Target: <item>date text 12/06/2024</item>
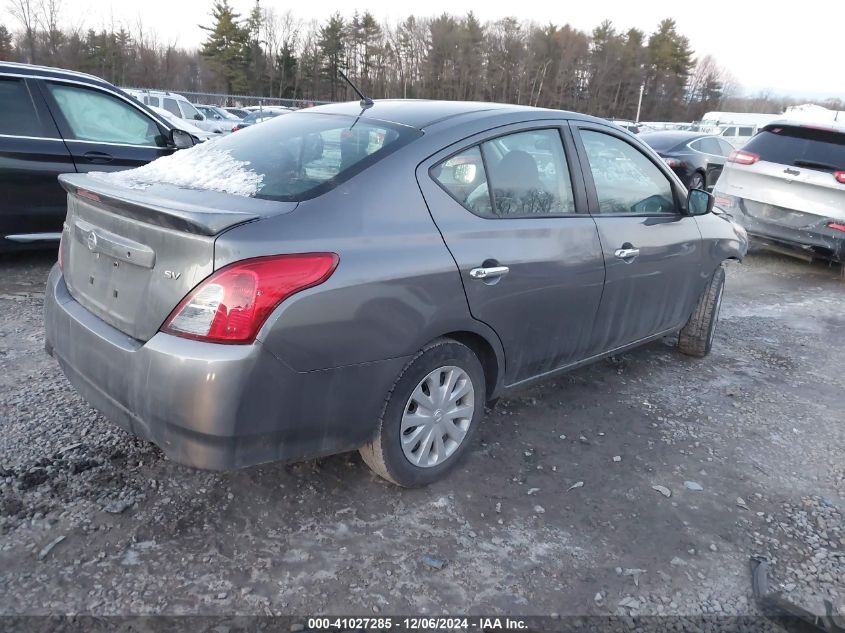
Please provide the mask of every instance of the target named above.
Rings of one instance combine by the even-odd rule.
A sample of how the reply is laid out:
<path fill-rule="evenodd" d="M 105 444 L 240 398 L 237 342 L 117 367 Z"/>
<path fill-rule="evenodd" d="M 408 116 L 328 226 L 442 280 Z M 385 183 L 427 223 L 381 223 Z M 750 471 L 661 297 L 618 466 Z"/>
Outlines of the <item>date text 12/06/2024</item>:
<path fill-rule="evenodd" d="M 506 617 L 445 617 L 422 616 L 418 617 L 322 617 L 308 618 L 307 625 L 308 630 L 334 630 L 338 631 L 353 630 L 422 630 L 428 631 L 445 630 L 451 631 L 458 630 L 528 630 L 528 624 L 526 619 Z"/>

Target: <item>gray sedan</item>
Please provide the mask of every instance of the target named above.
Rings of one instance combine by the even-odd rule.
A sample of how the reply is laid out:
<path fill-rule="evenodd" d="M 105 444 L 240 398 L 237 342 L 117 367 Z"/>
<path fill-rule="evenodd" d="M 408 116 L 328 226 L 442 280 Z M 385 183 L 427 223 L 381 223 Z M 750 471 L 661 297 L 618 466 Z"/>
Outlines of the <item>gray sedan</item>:
<path fill-rule="evenodd" d="M 158 444 L 173 460 L 200 468 L 231 469 L 274 460 L 293 460 L 357 449 L 376 473 L 402 486 L 424 485 L 444 475 L 469 450 L 483 417 L 485 403 L 535 381 L 667 335 L 677 335 L 679 351 L 698 357 L 710 352 L 724 284 L 723 261 L 743 258 L 748 244 L 744 230 L 714 208 L 710 194 L 686 190 L 662 160 L 644 144 L 603 120 L 566 112 L 486 103 L 379 101 L 328 105 L 293 113 L 127 172 L 61 176 L 69 200 L 59 259 L 49 278 L 46 302 L 46 344 L 76 389 L 119 426 Z"/>

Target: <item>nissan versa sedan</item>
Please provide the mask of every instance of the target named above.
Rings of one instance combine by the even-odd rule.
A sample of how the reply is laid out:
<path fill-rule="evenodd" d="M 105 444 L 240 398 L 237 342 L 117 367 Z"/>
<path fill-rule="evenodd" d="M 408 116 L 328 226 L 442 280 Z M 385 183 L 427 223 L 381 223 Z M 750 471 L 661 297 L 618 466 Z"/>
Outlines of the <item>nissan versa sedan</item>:
<path fill-rule="evenodd" d="M 62 175 L 69 202 L 58 263 L 50 273 L 46 301 L 46 347 L 87 401 L 125 429 L 158 444 L 172 460 L 203 469 L 230 469 L 275 460 L 293 460 L 357 449 L 374 472 L 402 486 L 424 485 L 444 475 L 467 453 L 482 422 L 485 403 L 534 381 L 668 335 L 676 336 L 680 352 L 701 357 L 711 349 L 724 283 L 723 261 L 742 258 L 747 248 L 745 231 L 713 207 L 713 197 L 701 190 L 687 191 L 663 161 L 642 142 L 603 120 L 561 111 L 481 103 L 388 100 L 367 104 L 334 104 L 293 113 L 123 173 Z"/>

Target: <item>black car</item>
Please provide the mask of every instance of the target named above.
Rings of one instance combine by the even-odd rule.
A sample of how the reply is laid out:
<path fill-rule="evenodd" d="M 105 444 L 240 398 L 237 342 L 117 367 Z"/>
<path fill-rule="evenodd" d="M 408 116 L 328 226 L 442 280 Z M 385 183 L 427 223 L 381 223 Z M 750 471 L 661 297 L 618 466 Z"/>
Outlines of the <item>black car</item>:
<path fill-rule="evenodd" d="M 45 245 L 59 240 L 66 211 L 66 193 L 57 180 L 59 174 L 71 172 L 113 171 L 140 166 L 180 148 L 193 146 L 195 139 L 187 132 L 176 130 L 151 110 L 104 80 L 85 74 L 52 68 L 4 62 L 0 66 L 0 186 L 4 199 L 0 209 L 0 252 Z"/>
<path fill-rule="evenodd" d="M 723 169 L 726 159 L 735 148 L 719 137 L 703 133 L 680 131 L 658 131 L 639 135 L 639 137 L 656 151 L 689 189 L 699 189 L 712 190 Z"/>

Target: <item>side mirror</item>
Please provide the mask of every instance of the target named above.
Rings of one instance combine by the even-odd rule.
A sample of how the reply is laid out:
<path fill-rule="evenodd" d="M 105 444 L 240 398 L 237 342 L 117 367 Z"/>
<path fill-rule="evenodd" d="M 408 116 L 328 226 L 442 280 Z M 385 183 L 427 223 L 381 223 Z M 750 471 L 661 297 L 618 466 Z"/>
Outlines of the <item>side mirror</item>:
<path fill-rule="evenodd" d="M 198 113 L 194 115 L 194 119 L 198 121 L 200 121 L 204 120 L 204 118 L 202 114 L 200 114 Z"/>
<path fill-rule="evenodd" d="M 690 215 L 695 216 L 706 215 L 712 211 L 715 203 L 715 198 L 712 194 L 700 189 L 693 189 L 688 192 L 687 204 L 687 208 Z"/>
<path fill-rule="evenodd" d="M 194 137 L 189 133 L 179 129 L 175 128 L 171 130 L 171 144 L 177 149 L 186 149 L 194 146 Z"/>

